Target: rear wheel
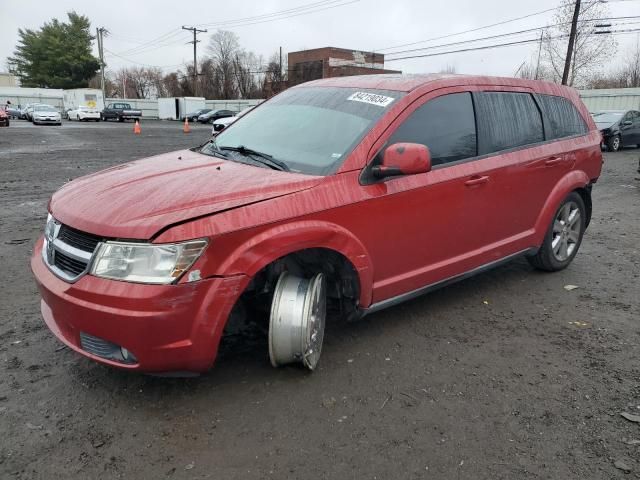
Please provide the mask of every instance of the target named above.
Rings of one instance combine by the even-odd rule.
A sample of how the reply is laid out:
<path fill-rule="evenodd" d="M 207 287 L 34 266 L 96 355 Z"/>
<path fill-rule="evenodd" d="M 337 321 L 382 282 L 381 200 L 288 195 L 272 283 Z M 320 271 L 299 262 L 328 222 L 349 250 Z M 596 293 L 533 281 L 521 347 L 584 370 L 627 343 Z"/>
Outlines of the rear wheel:
<path fill-rule="evenodd" d="M 617 152 L 621 147 L 621 139 L 619 135 L 616 135 L 608 139 L 607 144 L 608 150 L 612 152 Z"/>
<path fill-rule="evenodd" d="M 308 370 L 314 370 L 319 362 L 323 342 L 326 313 L 326 291 L 323 273 L 316 274 L 309 279 L 302 278 L 285 271 L 280 276 L 277 283 L 272 302 L 269 329 L 269 354 L 272 365 L 275 367 L 291 363 L 301 362 Z"/>
<path fill-rule="evenodd" d="M 558 209 L 547 232 L 543 243 L 536 255 L 528 257 L 529 263 L 536 268 L 546 271 L 557 271 L 566 268 L 571 262 L 577 253 L 580 246 L 586 225 L 586 213 L 584 203 L 580 195 L 573 191 L 567 196 Z"/>

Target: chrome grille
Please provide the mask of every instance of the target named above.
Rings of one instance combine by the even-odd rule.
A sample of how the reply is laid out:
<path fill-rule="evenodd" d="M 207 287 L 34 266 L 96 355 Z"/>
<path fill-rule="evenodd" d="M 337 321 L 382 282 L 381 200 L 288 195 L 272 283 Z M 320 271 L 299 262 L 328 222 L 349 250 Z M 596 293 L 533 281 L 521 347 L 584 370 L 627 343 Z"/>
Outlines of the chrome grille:
<path fill-rule="evenodd" d="M 87 265 L 81 261 L 79 261 L 59 251 L 55 253 L 54 260 L 54 265 L 58 268 L 65 272 L 75 276 L 79 275 L 86 269 Z"/>
<path fill-rule="evenodd" d="M 94 235 L 82 232 L 56 222 L 52 232 L 45 234 L 45 238 L 43 248 L 42 255 L 45 262 L 51 271 L 59 277 L 66 281 L 71 282 L 75 281 L 87 272 L 92 257 L 97 247 L 102 239 Z"/>
<path fill-rule="evenodd" d="M 67 244 L 85 251 L 93 252 L 101 239 L 100 237 L 79 231 L 65 225 L 61 225 L 57 238 Z"/>

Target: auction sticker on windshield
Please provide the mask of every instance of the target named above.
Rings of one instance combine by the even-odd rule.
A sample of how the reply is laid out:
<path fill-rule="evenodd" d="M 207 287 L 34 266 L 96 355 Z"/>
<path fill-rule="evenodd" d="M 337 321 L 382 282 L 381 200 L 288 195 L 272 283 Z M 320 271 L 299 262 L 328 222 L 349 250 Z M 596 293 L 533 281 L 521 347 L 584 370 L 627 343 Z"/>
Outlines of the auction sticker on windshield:
<path fill-rule="evenodd" d="M 395 98 L 382 95 L 364 92 L 356 92 L 349 96 L 347 100 L 361 102 L 376 105 L 381 107 L 385 107 L 389 105 Z"/>

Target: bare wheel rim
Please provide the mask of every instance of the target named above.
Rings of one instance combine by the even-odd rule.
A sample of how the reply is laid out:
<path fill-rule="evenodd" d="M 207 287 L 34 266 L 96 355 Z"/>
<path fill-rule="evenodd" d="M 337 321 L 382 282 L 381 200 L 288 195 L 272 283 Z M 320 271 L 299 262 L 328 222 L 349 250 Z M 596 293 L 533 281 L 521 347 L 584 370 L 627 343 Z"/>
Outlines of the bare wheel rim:
<path fill-rule="evenodd" d="M 578 245 L 580 238 L 582 225 L 580 209 L 576 202 L 569 201 L 560 208 L 554 220 L 551 245 L 554 257 L 559 261 L 563 262 L 570 258 L 574 253 Z"/>
<path fill-rule="evenodd" d="M 276 285 L 272 302 L 269 326 L 269 354 L 271 362 L 274 367 L 290 363 L 301 362 L 307 369 L 314 370 L 319 362 L 323 340 L 326 312 L 326 297 L 324 277 L 320 272 L 308 280 L 284 271 L 280 276 Z"/>
<path fill-rule="evenodd" d="M 315 369 L 320 358 L 323 341 L 326 312 L 326 296 L 324 290 L 323 274 L 316 274 L 310 281 L 308 296 L 307 295 L 309 306 L 304 309 L 308 312 L 306 316 L 307 322 L 305 340 L 305 349 L 303 353 L 303 362 L 305 366 L 311 370 Z"/>

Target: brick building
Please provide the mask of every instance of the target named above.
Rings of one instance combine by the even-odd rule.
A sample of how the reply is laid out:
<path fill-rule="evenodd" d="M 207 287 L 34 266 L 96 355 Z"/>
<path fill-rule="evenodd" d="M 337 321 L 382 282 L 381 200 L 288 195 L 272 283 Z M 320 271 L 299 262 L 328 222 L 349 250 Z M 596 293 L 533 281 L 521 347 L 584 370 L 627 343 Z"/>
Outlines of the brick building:
<path fill-rule="evenodd" d="M 331 47 L 314 49 L 292 52 L 288 53 L 288 66 L 289 86 L 317 79 L 344 76 L 389 73 L 401 73 L 401 71 L 384 69 L 384 54 Z"/>

